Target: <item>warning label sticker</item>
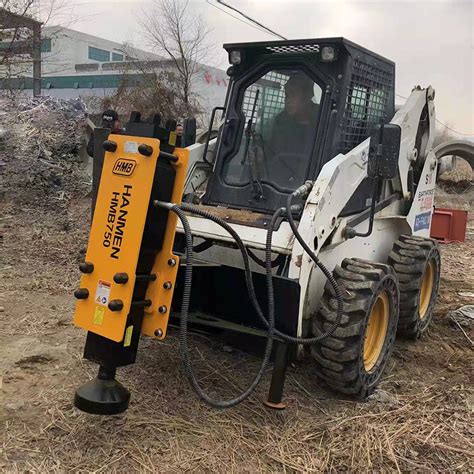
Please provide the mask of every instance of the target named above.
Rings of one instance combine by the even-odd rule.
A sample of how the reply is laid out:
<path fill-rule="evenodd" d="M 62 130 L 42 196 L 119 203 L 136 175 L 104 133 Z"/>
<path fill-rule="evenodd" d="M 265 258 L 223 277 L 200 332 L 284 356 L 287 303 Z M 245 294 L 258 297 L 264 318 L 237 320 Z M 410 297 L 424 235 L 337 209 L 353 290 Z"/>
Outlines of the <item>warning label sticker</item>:
<path fill-rule="evenodd" d="M 128 347 L 131 345 L 131 341 L 133 333 L 133 325 L 127 327 L 124 338 L 124 347 Z"/>
<path fill-rule="evenodd" d="M 100 305 L 107 306 L 109 301 L 111 287 L 111 283 L 102 280 L 98 280 L 97 288 L 95 296 L 95 302 Z"/>
<path fill-rule="evenodd" d="M 126 141 L 125 144 L 124 149 L 125 153 L 138 153 L 138 142 L 132 141 Z"/>
<path fill-rule="evenodd" d="M 105 310 L 106 309 L 100 306 L 96 306 L 95 309 L 93 321 L 94 324 L 97 325 L 102 326 L 104 317 Z"/>

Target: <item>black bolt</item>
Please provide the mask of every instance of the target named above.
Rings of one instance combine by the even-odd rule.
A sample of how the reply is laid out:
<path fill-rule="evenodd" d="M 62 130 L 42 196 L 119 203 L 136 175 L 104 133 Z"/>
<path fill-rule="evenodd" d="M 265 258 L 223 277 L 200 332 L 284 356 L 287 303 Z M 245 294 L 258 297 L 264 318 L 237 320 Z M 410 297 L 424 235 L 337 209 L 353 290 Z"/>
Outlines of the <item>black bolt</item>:
<path fill-rule="evenodd" d="M 108 308 L 112 311 L 119 311 L 123 309 L 123 304 L 122 300 L 111 300 L 108 305 Z"/>
<path fill-rule="evenodd" d="M 89 262 L 81 262 L 79 266 L 80 271 L 83 273 L 89 274 L 93 272 L 94 268 L 94 267 L 93 263 Z"/>
<path fill-rule="evenodd" d="M 161 337 L 163 335 L 163 331 L 159 328 L 154 331 L 154 335 L 157 337 Z"/>
<path fill-rule="evenodd" d="M 160 150 L 159 158 L 168 160 L 170 162 L 175 163 L 178 161 L 178 157 L 172 154 L 161 151 Z"/>
<path fill-rule="evenodd" d="M 86 288 L 79 288 L 74 292 L 74 296 L 78 299 L 87 299 L 89 295 L 89 290 Z"/>
<path fill-rule="evenodd" d="M 167 307 L 163 305 L 164 306 L 160 306 L 158 310 L 160 312 L 158 313 L 165 314 L 167 311 Z"/>
<path fill-rule="evenodd" d="M 153 152 L 153 148 L 151 146 L 144 144 L 140 144 L 138 148 L 138 152 L 143 155 L 149 157 L 147 156 L 151 156 Z"/>
<path fill-rule="evenodd" d="M 175 266 L 176 264 L 176 260 L 173 258 L 172 258 L 168 260 L 168 265 L 171 266 Z"/>
<path fill-rule="evenodd" d="M 118 284 L 124 284 L 128 282 L 129 278 L 127 273 L 116 273 L 113 278 L 114 282 Z"/>
<path fill-rule="evenodd" d="M 163 284 L 163 288 L 166 290 L 170 290 L 172 287 L 172 283 L 169 281 L 168 281 Z"/>
<path fill-rule="evenodd" d="M 113 141 L 109 140 L 107 140 L 103 142 L 103 149 L 106 151 L 111 152 L 115 152 L 117 148 L 117 143 Z"/>

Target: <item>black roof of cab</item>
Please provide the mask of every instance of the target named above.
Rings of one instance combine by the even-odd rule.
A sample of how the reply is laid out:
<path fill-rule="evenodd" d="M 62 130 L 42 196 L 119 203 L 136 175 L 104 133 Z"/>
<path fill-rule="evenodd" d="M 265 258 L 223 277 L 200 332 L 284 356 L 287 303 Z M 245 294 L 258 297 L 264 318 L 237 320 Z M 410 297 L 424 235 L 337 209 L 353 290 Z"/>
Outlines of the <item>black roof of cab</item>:
<path fill-rule="evenodd" d="M 332 45 L 344 47 L 351 56 L 358 52 L 362 52 L 372 56 L 378 60 L 394 66 L 394 62 L 349 40 L 343 37 L 333 37 L 329 38 L 324 38 L 302 39 L 238 43 L 229 43 L 222 45 L 227 52 L 234 50 L 245 50 L 246 54 L 257 56 L 273 54 L 318 53 L 323 46 L 328 46 Z"/>

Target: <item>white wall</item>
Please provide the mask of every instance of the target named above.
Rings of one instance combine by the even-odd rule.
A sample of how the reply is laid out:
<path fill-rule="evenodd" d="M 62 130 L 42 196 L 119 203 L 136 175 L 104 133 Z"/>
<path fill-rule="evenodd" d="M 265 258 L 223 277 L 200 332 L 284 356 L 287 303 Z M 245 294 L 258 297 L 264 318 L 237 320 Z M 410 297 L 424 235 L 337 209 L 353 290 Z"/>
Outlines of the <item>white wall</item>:
<path fill-rule="evenodd" d="M 60 27 L 46 27 L 43 31 L 43 38 L 51 37 L 51 52 L 42 53 L 42 77 L 105 75 L 120 74 L 122 70 L 102 70 L 102 63 L 88 58 L 88 47 L 90 46 L 125 55 L 122 44 L 73 30 Z M 204 121 L 209 116 L 213 107 L 224 105 L 228 81 L 225 71 L 205 65 L 201 65 L 193 81 L 192 90 L 197 96 L 199 103 L 204 110 Z M 42 94 L 67 99 L 81 97 L 95 96 L 103 98 L 114 94 L 117 89 L 109 88 L 101 88 L 97 88 L 66 89 L 54 88 L 42 90 Z M 140 60 L 160 60 L 165 59 L 157 55 L 133 48 L 127 48 L 127 52 Z M 96 64 L 99 68 L 89 71 L 76 71 L 76 64 Z M 25 94 L 32 94 L 32 90 L 25 90 Z M 32 75 L 32 71 L 27 75 Z"/>
<path fill-rule="evenodd" d="M 201 70 L 195 77 L 192 87 L 193 92 L 197 95 L 199 103 L 204 110 L 204 115 L 207 120 L 213 108 L 217 106 L 223 106 L 225 101 L 228 79 L 223 71 L 213 69 L 213 68 Z M 53 89 L 43 89 L 41 94 L 66 99 L 93 96 L 102 98 L 113 95 L 116 91 L 116 88 L 67 89 Z M 32 90 L 27 92 L 32 94 Z"/>
<path fill-rule="evenodd" d="M 192 87 L 193 92 L 197 95 L 200 103 L 206 114 L 210 115 L 212 108 L 224 105 L 229 78 L 225 72 L 219 69 L 210 67 L 202 66 L 196 75 L 193 82 Z"/>
<path fill-rule="evenodd" d="M 42 34 L 44 38 L 50 37 L 52 45 L 51 52 L 42 54 L 42 70 L 43 76 L 50 76 L 100 74 L 102 73 L 99 61 L 89 59 L 88 50 L 89 46 L 125 55 L 124 48 L 122 44 L 66 28 L 52 26 L 44 28 Z M 132 54 L 139 59 L 144 59 L 157 60 L 162 59 L 160 56 L 141 50 L 133 48 L 127 48 L 127 53 Z M 99 64 L 99 69 L 95 71 L 76 72 L 75 67 L 76 64 Z"/>

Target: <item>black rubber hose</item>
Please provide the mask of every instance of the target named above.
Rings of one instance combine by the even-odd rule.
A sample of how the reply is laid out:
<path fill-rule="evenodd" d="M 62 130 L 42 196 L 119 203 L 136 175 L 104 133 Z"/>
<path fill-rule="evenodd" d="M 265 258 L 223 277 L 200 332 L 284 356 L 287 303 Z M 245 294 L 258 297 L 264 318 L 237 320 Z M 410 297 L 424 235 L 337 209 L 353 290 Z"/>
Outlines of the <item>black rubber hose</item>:
<path fill-rule="evenodd" d="M 340 324 L 343 313 L 343 297 L 339 286 L 333 275 L 323 263 L 319 259 L 304 240 L 298 230 L 293 218 L 291 209 L 292 201 L 295 196 L 295 193 L 288 195 L 286 206 L 286 212 L 288 221 L 293 233 L 300 244 L 306 252 L 322 272 L 333 288 L 337 303 L 337 310 L 335 322 L 333 324 L 327 331 L 315 337 L 309 338 L 294 338 L 305 342 L 297 342 L 300 344 L 313 344 L 332 335 Z M 270 234 L 267 238 L 272 239 Z M 266 245 L 271 245 L 271 239 L 269 244 Z M 269 280 L 267 274 L 267 282 Z"/>
<path fill-rule="evenodd" d="M 239 235 L 227 222 L 219 217 L 214 215 L 211 213 L 196 206 L 190 205 L 186 203 L 181 203 L 179 208 L 190 213 L 198 215 L 214 222 L 226 230 L 234 240 L 238 247 L 241 253 L 243 261 L 247 288 L 251 301 L 259 317 L 265 324 L 267 328 L 269 327 L 267 319 L 265 317 L 260 307 L 255 291 L 252 278 L 252 272 L 250 266 L 250 262 L 247 250 Z"/>
<path fill-rule="evenodd" d="M 274 311 L 274 293 L 272 267 L 267 262 L 271 262 L 272 244 L 272 237 L 275 224 L 281 214 L 286 212 L 286 208 L 280 208 L 273 215 L 267 232 L 265 265 L 266 275 L 266 282 L 268 298 L 268 305 L 270 310 Z M 335 321 L 328 331 L 318 336 L 307 338 L 292 336 L 282 332 L 277 329 L 274 331 L 276 336 L 288 342 L 303 345 L 312 345 L 331 335 L 336 330 L 340 323 L 340 320 L 342 316 L 342 311 L 341 316 L 337 317 Z M 264 324 L 268 327 L 268 321 L 263 319 Z"/>
<path fill-rule="evenodd" d="M 338 314 L 334 325 L 322 335 L 312 338 L 298 338 L 280 332 L 275 329 L 275 312 L 272 274 L 271 247 L 273 230 L 279 216 L 285 212 L 284 208 L 277 210 L 272 217 L 267 234 L 265 267 L 266 268 L 268 306 L 268 322 L 262 312 L 255 293 L 247 250 L 239 236 L 226 222 L 208 212 L 184 203 L 179 208 L 176 204 L 168 208 L 176 213 L 183 225 L 186 239 L 186 253 L 187 257 L 180 327 L 180 352 L 186 375 L 198 396 L 208 405 L 220 409 L 232 407 L 244 401 L 255 389 L 259 383 L 269 363 L 274 337 L 276 335 L 290 342 L 301 344 L 313 344 L 332 334 L 339 324 L 342 316 L 341 299 L 338 297 Z M 192 281 L 192 270 L 193 240 L 190 226 L 182 209 L 209 219 L 222 226 L 234 239 L 242 254 L 245 270 L 246 283 L 251 301 L 259 317 L 267 328 L 267 341 L 264 356 L 259 370 L 255 378 L 246 390 L 233 399 L 222 401 L 212 399 L 200 386 L 194 374 L 189 352 L 188 339 L 188 323 L 189 309 Z M 307 252 L 319 267 L 323 266 L 326 271 L 325 275 L 330 274 L 335 291 L 340 294 L 338 285 L 329 272 L 312 252 Z M 295 237 L 302 240 L 297 230 L 292 227 Z M 291 198 L 290 205 L 287 209 L 291 214 Z"/>
<path fill-rule="evenodd" d="M 266 261 L 262 260 L 249 249 L 247 249 L 249 256 L 255 263 L 264 268 L 265 268 Z M 272 269 L 280 265 L 285 260 L 285 256 L 281 254 L 271 262 Z M 279 258 L 282 257 L 284 258 Z"/>
<path fill-rule="evenodd" d="M 258 302 L 254 288 L 248 255 L 246 248 L 237 232 L 224 220 L 204 210 L 186 203 L 181 203 L 180 208 L 188 212 L 199 215 L 212 221 L 223 227 L 233 238 L 242 254 L 248 292 L 260 319 L 268 330 L 270 326 L 270 321 L 266 319 L 258 304 Z M 331 273 L 327 269 L 306 244 L 305 249 L 319 268 L 324 267 L 323 272 L 328 279 L 335 290 L 338 306 L 336 319 L 332 326 L 324 333 L 318 336 L 307 338 L 296 337 L 282 332 L 275 328 L 274 335 L 288 342 L 303 345 L 310 345 L 318 342 L 330 336 L 338 327 L 342 318 L 342 296 L 338 285 Z M 273 289 L 271 252 L 273 231 L 279 216 L 287 211 L 285 208 L 280 208 L 273 215 L 268 228 L 267 233 L 265 266 L 269 312 L 270 319 L 270 308 L 274 315 Z M 302 239 L 294 223 L 292 229 L 297 239 Z"/>
<path fill-rule="evenodd" d="M 179 338 L 180 344 L 180 353 L 186 375 L 198 396 L 207 404 L 212 407 L 221 409 L 233 407 L 246 399 L 255 389 L 259 383 L 269 363 L 273 344 L 275 316 L 274 315 L 274 305 L 269 310 L 269 320 L 266 345 L 264 355 L 258 373 L 247 389 L 238 396 L 232 399 L 222 401 L 211 398 L 201 387 L 195 376 L 193 369 L 189 351 L 188 340 L 188 320 L 192 281 L 193 240 L 190 225 L 183 211 L 176 205 L 172 205 L 169 209 L 176 214 L 182 223 L 185 234 L 186 242 L 186 264 L 181 314 Z M 246 274 L 247 286 L 252 288 L 252 292 L 249 291 L 250 298 L 257 312 L 263 316 L 253 288 L 253 281 Z M 242 254 L 243 258 L 248 262 L 248 257 L 244 246 Z M 186 208 L 192 213 L 195 209 L 190 210 L 189 206 L 182 204 L 181 207 Z M 206 217 L 204 210 L 202 216 Z"/>

